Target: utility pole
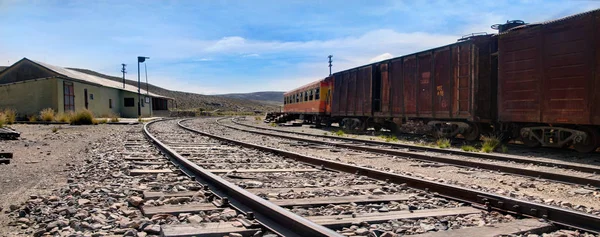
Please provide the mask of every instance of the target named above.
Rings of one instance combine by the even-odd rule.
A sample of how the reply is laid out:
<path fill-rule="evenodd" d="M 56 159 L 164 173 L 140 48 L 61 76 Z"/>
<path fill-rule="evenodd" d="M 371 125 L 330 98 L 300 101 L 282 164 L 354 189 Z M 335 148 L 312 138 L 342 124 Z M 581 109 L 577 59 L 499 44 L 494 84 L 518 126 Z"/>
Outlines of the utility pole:
<path fill-rule="evenodd" d="M 141 102 L 142 104 L 141 98 L 140 87 L 141 89 L 140 72 L 140 63 L 145 62 L 146 59 L 149 59 L 149 57 L 138 56 L 138 64 L 137 62 L 138 70 L 138 117 L 141 117 Z"/>
<path fill-rule="evenodd" d="M 121 66 L 122 64 L 122 68 L 121 72 L 123 73 L 123 88 L 125 88 L 125 74 L 127 73 L 126 70 L 126 64 L 122 63 Z"/>
<path fill-rule="evenodd" d="M 330 55 L 328 56 L 329 60 L 329 76 L 333 75 L 332 74 L 332 59 L 333 55 Z"/>

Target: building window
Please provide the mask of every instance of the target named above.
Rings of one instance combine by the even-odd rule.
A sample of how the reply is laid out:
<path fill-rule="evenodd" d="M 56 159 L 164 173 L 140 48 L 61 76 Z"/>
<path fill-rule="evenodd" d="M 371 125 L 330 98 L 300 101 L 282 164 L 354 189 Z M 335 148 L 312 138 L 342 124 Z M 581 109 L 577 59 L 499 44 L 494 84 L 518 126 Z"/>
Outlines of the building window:
<path fill-rule="evenodd" d="M 75 110 L 74 101 L 74 92 L 73 83 L 71 82 L 65 82 L 67 81 L 63 82 L 64 92 L 64 110 L 67 111 L 73 111 Z"/>
<path fill-rule="evenodd" d="M 124 98 L 124 107 L 134 107 L 135 105 L 135 103 L 134 98 Z"/>
<path fill-rule="evenodd" d="M 112 99 L 109 99 L 109 108 L 113 108 Z"/>
<path fill-rule="evenodd" d="M 90 100 L 94 100 L 94 95 L 92 94 L 90 94 Z"/>
<path fill-rule="evenodd" d="M 320 98 L 320 88 L 317 88 L 315 91 L 315 100 L 319 100 Z"/>

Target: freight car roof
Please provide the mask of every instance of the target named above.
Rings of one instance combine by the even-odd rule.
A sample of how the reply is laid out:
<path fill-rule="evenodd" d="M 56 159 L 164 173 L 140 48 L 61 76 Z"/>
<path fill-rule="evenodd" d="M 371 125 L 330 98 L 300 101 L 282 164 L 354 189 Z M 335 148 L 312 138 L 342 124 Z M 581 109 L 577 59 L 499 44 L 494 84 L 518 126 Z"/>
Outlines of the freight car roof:
<path fill-rule="evenodd" d="M 598 12 L 600 12 L 600 9 L 595 9 L 589 11 L 576 14 L 556 19 L 546 21 L 530 23 L 512 28 L 504 32 L 498 34 L 498 35 L 502 35 L 510 33 L 521 29 L 534 27 L 544 25 L 552 24 L 557 23 L 575 18 L 584 16 Z"/>
<path fill-rule="evenodd" d="M 401 58 L 419 54 L 429 51 L 432 51 L 437 50 L 442 48 L 464 43 L 478 38 L 487 37 L 491 38 L 492 37 L 496 36 L 496 34 L 487 34 L 483 35 L 480 33 L 476 33 L 469 37 L 465 38 L 463 35 L 463 37 L 458 39 L 458 41 L 453 43 L 433 48 L 431 48 L 408 54 L 407 54 L 392 58 L 383 60 L 368 64 L 363 65 L 348 69 L 340 71 L 333 73 L 333 75 L 343 73 L 348 71 L 355 70 L 365 67 L 372 66 L 382 63 L 382 62 L 396 60 Z"/>

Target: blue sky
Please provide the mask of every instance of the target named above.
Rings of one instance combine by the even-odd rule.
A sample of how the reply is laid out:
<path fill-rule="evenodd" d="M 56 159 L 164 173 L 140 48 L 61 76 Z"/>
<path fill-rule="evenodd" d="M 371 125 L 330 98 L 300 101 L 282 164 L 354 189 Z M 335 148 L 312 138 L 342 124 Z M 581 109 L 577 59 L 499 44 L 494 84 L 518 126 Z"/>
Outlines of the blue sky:
<path fill-rule="evenodd" d="M 136 56 L 140 55 L 152 57 L 147 61 L 149 82 L 169 89 L 208 94 L 276 90 L 288 90 L 328 75 L 327 55 L 334 54 L 334 72 L 372 62 L 454 42 L 463 35 L 475 32 L 494 33 L 490 25 L 516 19 L 532 22 L 548 20 L 593 9 L 600 8 L 600 1 L 538 1 L 534 0 L 508 1 L 495 0 L 489 1 L 355 1 L 351 0 L 305 1 L 123 1 L 24 1 L 0 0 L 0 65 L 9 65 L 24 57 L 60 66 L 86 68 L 119 77 L 121 63 L 129 64 L 127 79 L 137 79 Z"/>

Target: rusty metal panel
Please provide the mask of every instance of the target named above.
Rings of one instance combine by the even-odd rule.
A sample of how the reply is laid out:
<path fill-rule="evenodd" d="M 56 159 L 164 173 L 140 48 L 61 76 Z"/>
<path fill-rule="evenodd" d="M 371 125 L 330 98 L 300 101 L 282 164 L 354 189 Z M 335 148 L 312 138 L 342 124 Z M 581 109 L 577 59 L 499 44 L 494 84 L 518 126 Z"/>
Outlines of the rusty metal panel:
<path fill-rule="evenodd" d="M 594 39 L 595 57 L 594 62 L 595 74 L 593 79 L 594 81 L 594 85 L 591 89 L 593 96 L 594 100 L 590 103 L 591 105 L 592 121 L 593 124 L 600 124 L 600 105 L 600 93 L 596 91 L 600 90 L 600 39 L 600 27 L 595 27 L 594 32 Z M 600 26 L 600 14 L 596 12 L 594 15 L 594 26 Z"/>
<path fill-rule="evenodd" d="M 540 122 L 540 85 L 541 81 L 540 68 L 540 31 L 538 27 L 532 30 L 521 30 L 513 33 L 500 36 L 499 41 L 499 119 L 503 121 L 522 122 Z"/>
<path fill-rule="evenodd" d="M 472 44 L 461 44 L 457 46 L 457 55 L 458 57 L 455 63 L 455 67 L 457 77 L 455 79 L 457 87 L 456 93 L 457 97 L 457 116 L 466 116 L 471 114 L 472 104 L 473 94 L 472 96 L 473 71 L 474 65 L 472 59 Z"/>
<path fill-rule="evenodd" d="M 417 57 L 409 57 L 404 59 L 403 66 L 403 87 L 405 114 L 405 116 L 409 115 L 413 115 L 417 113 L 417 79 L 418 75 L 417 70 Z"/>
<path fill-rule="evenodd" d="M 431 53 L 426 53 L 418 56 L 418 71 L 418 75 L 417 107 L 419 116 L 430 116 L 432 112 L 432 57 Z"/>
<path fill-rule="evenodd" d="M 379 66 L 381 81 L 381 95 L 380 106 L 381 110 L 380 111 L 381 113 L 386 115 L 390 115 L 391 109 L 390 102 L 391 97 L 390 93 L 391 93 L 390 87 L 391 85 L 389 69 L 390 69 L 387 63 L 384 63 Z"/>
<path fill-rule="evenodd" d="M 341 74 L 335 74 L 333 77 L 333 86 L 332 90 L 331 115 L 334 116 L 339 116 L 340 114 L 340 107 L 342 102 L 341 98 L 343 90 L 342 79 L 342 78 Z"/>
<path fill-rule="evenodd" d="M 404 96 L 403 90 L 404 86 L 403 83 L 406 78 L 404 78 L 403 69 L 403 58 L 394 60 L 390 63 L 389 73 L 391 89 L 390 87 L 389 91 L 391 92 L 391 103 L 390 107 L 392 108 L 392 115 L 396 117 L 403 117 L 404 99 L 403 94 Z"/>
<path fill-rule="evenodd" d="M 373 71 L 374 69 L 372 65 L 358 69 L 357 76 L 357 88 L 356 115 L 359 116 L 370 116 L 372 111 L 372 93 Z"/>
<path fill-rule="evenodd" d="M 347 84 L 348 84 L 347 97 L 347 106 L 345 111 L 347 116 L 353 116 L 355 115 L 357 95 L 356 91 L 357 71 L 353 70 L 348 73 L 349 78 Z"/>
<path fill-rule="evenodd" d="M 435 117 L 439 117 L 446 118 L 451 117 L 451 106 L 452 100 L 451 85 L 452 77 L 451 52 L 449 48 L 443 48 L 445 49 L 437 50 L 434 54 L 434 78 L 433 82 L 435 87 L 434 104 L 434 113 Z"/>
<path fill-rule="evenodd" d="M 587 16 L 543 26 L 542 31 L 543 37 L 543 84 L 542 88 L 543 102 L 543 108 L 542 121 L 546 123 L 569 123 L 586 124 L 590 123 L 590 109 L 589 105 L 591 93 L 589 93 L 593 80 L 594 57 L 593 26 L 593 14 Z"/>
<path fill-rule="evenodd" d="M 598 11 L 537 25 L 530 26 L 519 30 L 500 35 L 499 44 L 499 119 L 503 121 L 581 124 L 598 124 L 598 93 L 596 87 L 598 83 L 597 71 L 599 58 L 597 54 L 598 48 Z"/>

